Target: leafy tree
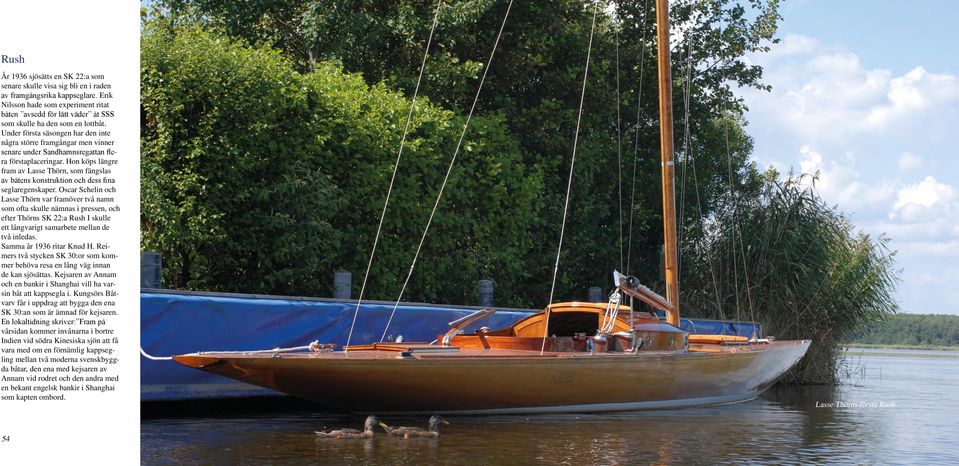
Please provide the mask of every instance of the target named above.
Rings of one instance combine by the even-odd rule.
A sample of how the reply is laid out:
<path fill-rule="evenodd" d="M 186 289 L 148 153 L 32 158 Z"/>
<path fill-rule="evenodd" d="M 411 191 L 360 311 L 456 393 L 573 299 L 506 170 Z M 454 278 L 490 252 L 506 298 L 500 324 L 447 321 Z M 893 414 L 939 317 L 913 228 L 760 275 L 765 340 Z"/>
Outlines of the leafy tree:
<path fill-rule="evenodd" d="M 268 293 L 322 294 L 335 267 L 364 271 L 410 103 L 383 85 L 370 87 L 357 75 L 346 75 L 335 65 L 322 64 L 313 72 L 303 76 L 272 50 L 255 48 L 197 29 L 164 25 L 144 31 L 142 98 L 146 121 L 143 137 L 142 246 L 164 252 L 168 284 L 177 287 Z M 496 116 L 474 118 L 406 297 L 412 300 L 472 303 L 475 280 L 494 276 L 500 283 L 497 293 L 505 302 L 522 303 L 524 284 L 529 273 L 521 260 L 534 242 L 529 222 L 537 216 L 540 175 L 522 165 L 517 145 Z M 415 111 L 371 277 L 369 298 L 396 299 L 464 121 L 451 112 L 421 101 Z"/>
<path fill-rule="evenodd" d="M 515 140 L 507 134 L 499 117 L 473 118 L 406 296 L 410 300 L 462 303 L 474 302 L 475 281 L 490 277 L 497 279 L 497 296 L 505 302 L 525 304 L 523 291 L 529 272 L 522 259 L 533 245 L 535 235 L 529 223 L 536 218 L 540 203 L 535 199 L 542 177 L 522 164 Z M 334 226 L 352 239 L 336 253 L 340 265 L 357 272 L 364 272 L 388 187 L 410 101 L 383 85 L 368 87 L 358 75 L 344 76 L 336 66 L 322 65 L 305 77 L 306 84 L 316 91 L 316 113 L 328 137 L 320 155 L 329 167 L 334 182 L 347 199 L 335 215 Z M 464 118 L 427 103 L 418 103 L 407 139 L 370 278 L 371 298 L 396 299 L 464 124 Z"/>
<path fill-rule="evenodd" d="M 245 48 L 196 30 L 173 33 L 159 27 L 145 31 L 142 44 L 141 104 L 146 117 L 142 130 L 141 201 L 142 247 L 163 252 L 167 285 L 178 288 L 225 290 L 254 290 L 277 293 L 301 293 L 312 289 L 318 277 L 334 265 L 326 253 L 338 246 L 341 236 L 328 222 L 337 203 L 335 187 L 310 155 L 319 148 L 308 93 L 298 76 L 274 50 Z"/>
<path fill-rule="evenodd" d="M 598 15 L 571 209 L 558 293 L 560 299 L 583 297 L 588 286 L 609 283 L 609 270 L 620 267 L 620 172 L 624 173 L 623 197 L 629 202 L 634 140 L 638 138 L 638 189 L 634 211 L 634 236 L 632 269 L 650 283 L 656 281 L 661 229 L 655 57 L 654 3 L 646 0 L 617 1 L 612 9 L 604 2 L 595 5 Z M 541 304 L 546 298 L 561 215 L 594 3 L 575 0 L 547 2 L 514 2 L 478 111 L 499 116 L 518 143 L 525 165 L 542 174 L 541 213 L 534 220 L 540 238 L 525 262 L 545 272 L 533 272 L 524 301 Z M 369 85 L 382 83 L 411 95 L 437 3 L 430 1 L 334 0 L 261 2 L 248 0 L 165 0 L 166 14 L 181 21 L 215 25 L 236 36 L 277 47 L 304 71 L 322 59 L 339 62 L 347 71 L 360 73 Z M 773 38 L 778 20 L 778 1 L 750 1 L 747 7 L 731 0 L 709 2 L 681 1 L 671 5 L 673 27 L 684 31 L 685 42 L 674 44 L 675 75 L 679 77 L 692 44 L 690 132 L 703 141 L 701 147 L 719 147 L 713 121 L 725 114 L 739 115 L 742 107 L 729 90 L 729 84 L 761 87 L 761 69 L 742 60 L 746 53 L 761 51 Z M 486 62 L 507 6 L 505 1 L 471 0 L 443 2 L 421 92 L 442 106 L 462 112 L 471 104 L 480 71 Z M 704 181 L 728 172 L 724 158 L 722 164 L 699 163 L 698 172 Z M 744 157 L 733 157 L 735 174 L 748 178 L 756 176 Z M 715 191 L 704 188 L 703 216 L 715 205 Z M 684 79 L 676 78 L 674 102 L 681 102 Z M 642 93 L 642 108 L 636 113 L 637 93 Z M 621 109 L 622 123 L 616 124 L 616 108 Z M 622 167 L 617 163 L 622 135 Z M 617 74 L 622 86 L 617 100 Z M 685 212 L 698 212 L 691 203 Z M 615 66 L 617 47 L 621 66 Z"/>

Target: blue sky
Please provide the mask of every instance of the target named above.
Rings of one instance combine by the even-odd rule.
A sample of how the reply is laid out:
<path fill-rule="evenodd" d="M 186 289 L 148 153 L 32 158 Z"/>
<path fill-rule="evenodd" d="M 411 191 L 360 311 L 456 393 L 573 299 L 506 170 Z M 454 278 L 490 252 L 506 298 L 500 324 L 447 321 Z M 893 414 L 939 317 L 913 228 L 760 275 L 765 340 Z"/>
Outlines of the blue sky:
<path fill-rule="evenodd" d="M 769 53 L 749 57 L 765 68 L 765 81 L 773 86 L 773 92 L 740 90 L 750 108 L 747 131 L 756 139 L 754 157 L 761 166 L 773 166 L 783 172 L 818 172 L 817 190 L 828 203 L 838 206 L 864 233 L 888 236 L 903 278 L 896 295 L 904 312 L 959 314 L 959 57 L 959 33 L 953 24 L 959 16 L 959 1 L 931 0 L 900 2 L 885 0 L 793 0 L 782 7 L 784 19 L 779 36 L 783 40 Z"/>

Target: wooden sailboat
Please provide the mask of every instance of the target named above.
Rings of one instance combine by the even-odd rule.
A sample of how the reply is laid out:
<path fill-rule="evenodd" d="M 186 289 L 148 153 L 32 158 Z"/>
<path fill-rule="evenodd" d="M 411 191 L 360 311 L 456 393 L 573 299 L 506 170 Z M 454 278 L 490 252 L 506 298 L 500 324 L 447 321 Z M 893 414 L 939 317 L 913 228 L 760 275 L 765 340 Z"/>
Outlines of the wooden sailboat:
<path fill-rule="evenodd" d="M 486 309 L 450 323 L 450 331 L 430 343 L 381 343 L 351 346 L 335 352 L 326 345 L 311 345 L 312 352 L 197 353 L 173 356 L 181 364 L 310 400 L 330 409 L 361 412 L 500 413 L 589 412 L 685 407 L 745 401 L 759 395 L 804 356 L 810 341 L 782 341 L 718 335 L 691 335 L 679 328 L 679 312 L 671 102 L 667 0 L 657 0 L 658 44 L 666 277 L 666 298 L 640 285 L 635 278 L 614 274 L 617 291 L 608 303 L 558 302 L 503 329 L 481 328 L 467 335 L 462 331 L 496 311 Z M 666 312 L 666 322 L 618 303 L 623 294 Z"/>

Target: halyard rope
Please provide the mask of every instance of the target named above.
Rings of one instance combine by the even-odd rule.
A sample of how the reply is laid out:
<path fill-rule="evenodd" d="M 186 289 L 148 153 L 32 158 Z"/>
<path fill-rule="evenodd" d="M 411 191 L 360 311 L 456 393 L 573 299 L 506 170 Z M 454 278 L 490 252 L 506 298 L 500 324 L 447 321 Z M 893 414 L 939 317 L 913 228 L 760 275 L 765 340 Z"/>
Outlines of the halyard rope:
<path fill-rule="evenodd" d="M 620 266 L 619 270 L 625 270 L 624 263 L 624 244 L 623 221 L 622 184 L 622 134 L 621 111 L 620 76 L 619 35 L 618 26 L 615 32 L 616 81 L 616 104 L 617 126 L 617 165 L 619 220 L 619 248 Z"/>
<path fill-rule="evenodd" d="M 636 172 L 637 162 L 639 155 L 640 121 L 642 113 L 642 94 L 644 71 L 646 37 L 647 39 L 646 14 L 649 0 L 645 0 L 643 7 L 643 14 L 640 26 L 643 30 L 639 61 L 640 71 L 637 95 L 636 129 L 632 170 L 631 192 L 629 208 L 630 210 L 628 230 L 625 275 L 630 276 L 630 266 L 632 239 L 634 210 Z"/>
<path fill-rule="evenodd" d="M 550 312 L 550 306 L 553 302 L 559 265 L 563 242 L 574 170 L 578 140 L 585 95 L 593 38 L 595 30 L 596 18 L 598 7 L 598 2 L 594 2 L 591 28 L 588 45 L 586 60 L 576 127 L 574 139 L 566 195 L 565 200 L 559 240 L 553 272 L 552 281 L 549 298 L 545 314 L 545 321 L 543 339 L 541 347 L 541 356 L 545 351 L 545 344 L 548 336 Z"/>

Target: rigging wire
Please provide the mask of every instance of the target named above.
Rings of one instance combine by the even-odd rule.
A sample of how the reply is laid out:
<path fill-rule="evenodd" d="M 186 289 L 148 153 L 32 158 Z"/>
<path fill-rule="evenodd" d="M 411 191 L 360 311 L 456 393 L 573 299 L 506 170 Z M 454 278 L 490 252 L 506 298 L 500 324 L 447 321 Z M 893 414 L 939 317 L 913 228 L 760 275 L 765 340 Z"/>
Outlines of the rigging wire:
<path fill-rule="evenodd" d="M 635 209 L 635 191 L 637 163 L 639 156 L 640 122 L 642 111 L 642 95 L 647 34 L 647 21 L 646 17 L 648 9 L 648 0 L 645 0 L 643 6 L 643 12 L 640 26 L 643 30 L 639 59 L 639 84 L 637 92 L 636 132 L 635 134 L 634 151 L 632 171 L 631 192 L 629 207 L 630 211 L 628 229 L 627 244 L 626 265 L 624 270 L 626 276 L 630 276 L 630 269 L 634 213 Z"/>
<path fill-rule="evenodd" d="M 574 135 L 572 154 L 562 220 L 559 240 L 553 272 L 552 281 L 548 303 L 545 314 L 544 334 L 540 354 L 542 355 L 545 351 L 545 345 L 549 328 L 550 306 L 553 300 L 562 248 L 571 190 L 580 128 L 590 61 L 591 51 L 595 29 L 596 19 L 599 1 L 595 1 L 594 4 L 590 34 L 588 43 L 587 54 L 578 113 L 576 128 Z"/>
<path fill-rule="evenodd" d="M 421 237 L 408 272 L 400 291 L 380 340 L 381 343 L 385 338 L 400 302 L 414 271 L 415 266 L 443 195 L 456 160 L 461 148 L 470 122 L 477 105 L 486 79 L 507 21 L 514 0 L 510 0 L 508 4 L 500 27 L 473 101 L 445 175 L 428 220 Z"/>
<path fill-rule="evenodd" d="M 737 224 L 735 230 L 738 234 L 740 251 L 740 256 L 743 263 L 744 278 L 747 298 L 747 302 L 752 322 L 756 322 L 755 312 L 751 295 L 751 287 L 749 281 L 749 271 L 747 266 L 742 228 L 738 224 L 738 205 L 734 205 L 734 222 Z M 727 155 L 727 159 L 731 165 L 731 162 L 729 154 L 728 123 L 724 127 L 724 136 Z M 753 338 L 758 338 L 754 327 L 754 333 Z"/>
<path fill-rule="evenodd" d="M 734 277 L 734 286 L 737 310 L 737 320 L 740 320 L 740 304 L 738 278 L 738 264 L 736 258 L 736 240 L 739 239 L 740 257 L 742 261 L 747 300 L 752 322 L 755 322 L 755 313 L 751 295 L 751 291 L 749 281 L 749 272 L 745 255 L 744 241 L 738 219 L 738 204 L 733 179 L 733 172 L 730 149 L 729 136 L 730 116 L 728 112 L 726 100 L 724 98 L 723 103 L 723 115 L 726 121 L 723 121 L 724 139 L 724 143 L 726 154 L 730 198 L 732 205 L 732 212 L 733 234 L 732 242 Z M 758 337 L 754 326 L 753 337 Z"/>
<path fill-rule="evenodd" d="M 722 324 L 722 334 L 725 334 L 726 328 L 726 318 L 722 307 L 720 290 L 719 290 L 717 274 L 712 255 L 707 250 L 706 254 L 716 301 L 717 310 L 719 311 Z M 696 197 L 697 208 L 702 220 L 702 206 L 700 192 L 698 182 L 694 182 L 694 190 Z M 697 172 L 694 158 L 691 163 L 692 175 L 695 181 L 697 178 Z"/>
<path fill-rule="evenodd" d="M 687 44 L 687 56 L 685 72 L 683 74 L 684 129 L 683 140 L 683 147 L 682 151 L 683 159 L 680 188 L 680 197 L 678 237 L 678 242 L 680 246 L 686 242 L 685 214 L 687 187 L 687 171 L 690 159 L 690 153 L 691 147 L 689 118 L 690 112 L 690 103 L 692 72 L 692 50 L 693 38 L 690 34 L 686 40 Z M 681 282 L 682 266 L 683 254 L 677 254 L 677 265 L 676 278 L 677 282 Z"/>
<path fill-rule="evenodd" d="M 691 35 L 688 41 L 686 75 L 684 89 L 684 146 L 683 151 L 684 155 L 683 178 L 683 199 L 685 199 L 686 189 L 686 169 L 688 164 L 692 172 L 693 185 L 697 210 L 701 223 L 704 218 L 696 165 L 696 160 L 693 154 L 694 149 L 692 144 L 690 126 L 690 109 L 692 78 L 692 49 L 693 43 Z M 707 253 L 706 255 L 717 306 L 722 324 L 722 334 L 726 334 L 726 324 L 725 315 L 721 303 L 721 296 L 712 256 Z M 682 212 L 685 212 L 685 200 L 682 204 Z M 682 213 L 681 221 L 686 217 Z"/>
<path fill-rule="evenodd" d="M 622 182 L 622 134 L 621 111 L 620 76 L 619 31 L 618 26 L 615 30 L 616 83 L 616 103 L 617 125 L 617 162 L 618 184 L 619 220 L 619 242 L 620 270 L 624 270 L 624 246 L 623 223 Z"/>
<path fill-rule="evenodd" d="M 424 72 L 429 51 L 437 24 L 443 0 L 437 0 L 436 6 L 430 31 L 424 52 L 422 61 L 401 140 L 393 171 L 374 239 L 368 263 L 355 309 L 346 344 L 343 351 L 347 353 L 355 326 L 376 251 L 395 181 L 405 145 L 416 103 L 417 98 Z"/>
<path fill-rule="evenodd" d="M 725 120 L 723 123 L 728 173 L 728 181 L 730 200 L 732 207 L 732 221 L 733 235 L 731 241 L 734 288 L 734 293 L 736 308 L 736 321 L 741 320 L 741 306 L 739 292 L 738 264 L 736 246 L 737 228 L 737 210 L 735 194 L 732 178 L 733 173 L 728 144 L 728 124 Z M 724 118 L 728 118 L 724 102 L 723 109 L 723 114 Z"/>

